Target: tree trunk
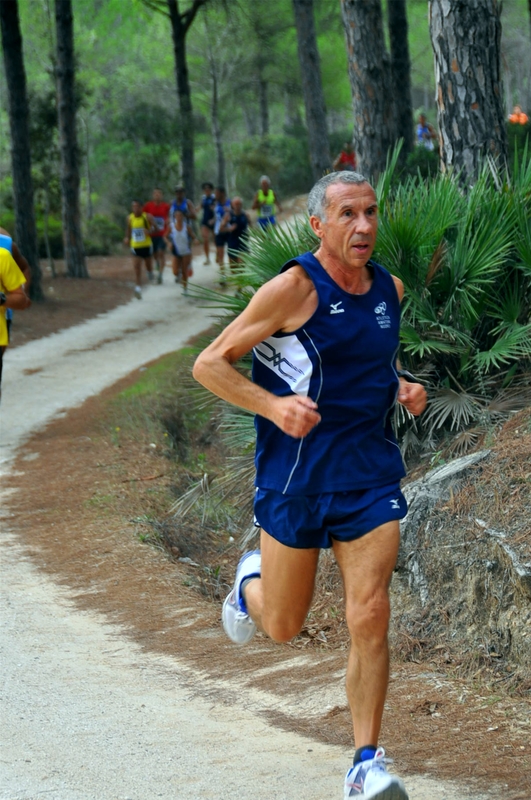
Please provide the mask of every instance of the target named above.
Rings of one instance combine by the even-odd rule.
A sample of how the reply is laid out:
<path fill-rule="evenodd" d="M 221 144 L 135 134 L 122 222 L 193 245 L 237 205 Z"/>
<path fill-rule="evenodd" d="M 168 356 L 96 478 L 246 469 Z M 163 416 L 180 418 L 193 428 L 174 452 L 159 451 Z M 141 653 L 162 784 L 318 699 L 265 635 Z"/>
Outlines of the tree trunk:
<path fill-rule="evenodd" d="M 387 4 L 388 21 L 391 55 L 391 73 L 396 115 L 396 132 L 398 137 L 403 139 L 403 146 L 401 152 L 401 161 L 405 161 L 408 154 L 413 151 L 414 143 L 414 128 L 411 89 L 411 69 L 408 40 L 408 24 L 406 6 L 406 0 L 390 0 Z"/>
<path fill-rule="evenodd" d="M 179 11 L 178 0 L 168 0 L 168 5 L 171 21 L 175 63 L 175 68 L 180 115 L 182 176 L 188 199 L 193 199 L 195 192 L 194 130 L 194 124 L 192 102 L 186 54 L 186 36 L 188 28 Z"/>
<path fill-rule="evenodd" d="M 15 219 L 15 241 L 30 265 L 32 279 L 29 291 L 31 298 L 37 301 L 44 299 L 41 284 L 41 273 L 38 255 L 38 244 L 34 206 L 34 191 L 31 170 L 31 159 L 29 129 L 29 121 L 22 39 L 20 30 L 17 0 L 1 0 L 0 5 L 0 21 L 7 89 L 12 151 L 12 164 Z"/>
<path fill-rule="evenodd" d="M 211 116 L 212 133 L 216 150 L 217 158 L 217 185 L 226 187 L 226 177 L 225 162 L 222 137 L 219 119 L 219 110 L 218 87 L 217 72 L 215 60 L 209 43 L 207 44 L 207 51 L 212 83 Z"/>
<path fill-rule="evenodd" d="M 316 181 L 331 168 L 331 161 L 328 136 L 325 104 L 321 78 L 320 63 L 315 30 L 313 0 L 293 0 L 293 4 L 297 34 L 299 63 L 300 63 L 303 94 L 304 98 L 310 155 L 313 176 Z"/>
<path fill-rule="evenodd" d="M 262 137 L 266 137 L 269 133 L 269 114 L 268 91 L 268 84 L 266 80 L 262 75 L 261 69 L 260 68 L 258 81 L 259 87 L 259 98 L 260 120 L 260 131 Z"/>
<path fill-rule="evenodd" d="M 79 151 L 77 141 L 76 121 L 75 68 L 73 38 L 73 18 L 71 0 L 56 0 L 55 9 L 57 44 L 57 56 L 56 71 L 59 143 L 61 159 L 61 171 L 62 216 L 64 252 L 68 274 L 72 277 L 83 278 L 89 277 L 84 254 L 81 226 L 79 189 L 80 185 L 79 168 Z"/>
<path fill-rule="evenodd" d="M 354 144 L 359 157 L 359 169 L 370 178 L 376 180 L 380 172 L 385 168 L 388 151 L 394 144 L 396 140 L 394 109 L 390 70 L 390 60 L 385 48 L 382 14 L 380 0 L 341 0 L 342 14 L 346 37 L 350 79 L 353 102 L 354 124 Z"/>
<path fill-rule="evenodd" d="M 435 75 L 437 87 L 438 121 L 440 136 L 441 166 L 443 170 L 454 169 L 462 172 L 463 182 L 468 185 L 475 181 L 485 156 L 490 155 L 503 165 L 507 158 L 507 140 L 502 97 L 502 78 L 500 66 L 500 42 L 501 36 L 500 7 L 498 0 L 468 0 L 467 4 L 459 0 L 430 0 L 430 32 L 435 58 Z"/>

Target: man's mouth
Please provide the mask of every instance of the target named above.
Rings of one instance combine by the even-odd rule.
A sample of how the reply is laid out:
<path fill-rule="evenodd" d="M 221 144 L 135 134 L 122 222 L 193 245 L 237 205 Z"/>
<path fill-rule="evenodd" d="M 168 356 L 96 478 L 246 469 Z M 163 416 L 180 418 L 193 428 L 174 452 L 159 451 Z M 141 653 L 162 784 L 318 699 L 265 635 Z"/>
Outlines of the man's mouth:
<path fill-rule="evenodd" d="M 360 253 L 365 253 L 369 248 L 369 244 L 367 243 L 363 243 L 359 242 L 352 245 L 353 249 Z"/>

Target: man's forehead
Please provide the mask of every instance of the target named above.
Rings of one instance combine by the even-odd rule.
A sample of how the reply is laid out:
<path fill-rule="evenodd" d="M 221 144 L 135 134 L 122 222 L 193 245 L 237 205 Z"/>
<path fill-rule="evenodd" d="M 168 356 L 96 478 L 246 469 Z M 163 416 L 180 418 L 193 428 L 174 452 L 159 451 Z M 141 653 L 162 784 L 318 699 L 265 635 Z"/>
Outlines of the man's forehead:
<path fill-rule="evenodd" d="M 329 186 L 326 193 L 327 205 L 331 207 L 342 205 L 350 202 L 369 206 L 377 203 L 376 196 L 374 189 L 367 181 L 359 184 L 337 182 Z"/>

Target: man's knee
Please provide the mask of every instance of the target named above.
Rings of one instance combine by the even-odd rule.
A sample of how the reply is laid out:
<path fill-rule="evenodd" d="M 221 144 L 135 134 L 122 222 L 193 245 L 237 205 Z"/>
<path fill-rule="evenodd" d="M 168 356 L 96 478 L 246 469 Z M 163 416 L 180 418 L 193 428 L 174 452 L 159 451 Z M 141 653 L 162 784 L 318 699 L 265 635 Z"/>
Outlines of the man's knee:
<path fill-rule="evenodd" d="M 387 637 L 390 615 L 390 603 L 387 591 L 382 588 L 363 601 L 347 601 L 346 612 L 346 620 L 352 640 L 359 641 L 375 641 L 382 640 Z"/>
<path fill-rule="evenodd" d="M 268 613 L 265 610 L 262 617 L 262 626 L 266 634 L 275 641 L 280 643 L 284 643 L 288 642 L 296 636 L 300 631 L 305 619 L 300 620 L 299 618 L 291 617 L 288 614 Z"/>

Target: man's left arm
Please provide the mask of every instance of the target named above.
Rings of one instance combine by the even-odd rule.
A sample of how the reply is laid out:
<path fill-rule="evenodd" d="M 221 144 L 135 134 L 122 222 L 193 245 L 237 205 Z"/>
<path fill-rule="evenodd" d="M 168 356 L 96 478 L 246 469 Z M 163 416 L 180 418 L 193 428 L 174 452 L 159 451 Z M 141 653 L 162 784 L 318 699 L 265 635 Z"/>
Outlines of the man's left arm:
<path fill-rule="evenodd" d="M 399 375 L 399 389 L 397 399 L 410 413 L 416 416 L 420 415 L 426 407 L 427 403 L 427 393 L 423 385 L 415 381 L 415 378 L 409 373 L 405 376 L 400 376 L 401 368 L 399 360 L 397 358 L 396 368 Z M 402 281 L 395 276 L 392 276 L 396 288 L 400 304 L 404 295 L 404 286 Z"/>

